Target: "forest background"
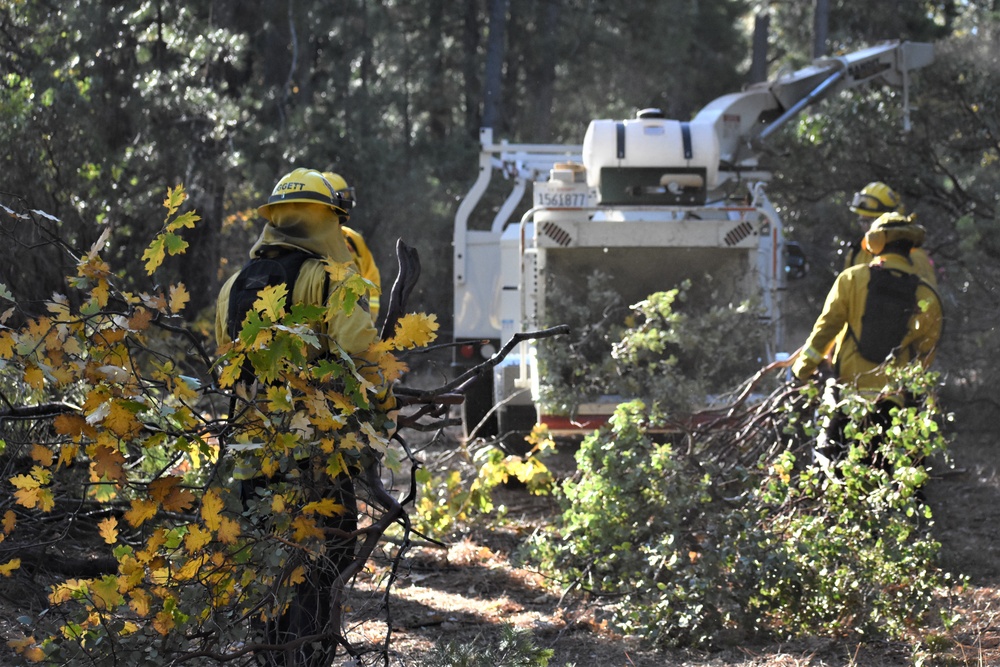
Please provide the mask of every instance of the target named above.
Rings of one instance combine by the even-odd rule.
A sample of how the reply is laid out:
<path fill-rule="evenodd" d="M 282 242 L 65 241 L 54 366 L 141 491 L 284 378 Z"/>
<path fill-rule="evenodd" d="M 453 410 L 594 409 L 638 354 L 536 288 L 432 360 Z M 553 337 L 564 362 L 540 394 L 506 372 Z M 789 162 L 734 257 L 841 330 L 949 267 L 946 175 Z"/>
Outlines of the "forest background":
<path fill-rule="evenodd" d="M 914 77 L 906 132 L 900 90 L 856 90 L 826 101 L 773 138 L 765 162 L 777 175 L 768 192 L 784 217 L 788 238 L 801 244 L 810 258 L 811 274 L 790 286 L 792 331 L 810 325 L 840 263 L 836 251 L 859 231 L 847 206 L 854 191 L 873 179 L 889 182 L 928 231 L 927 247 L 936 262 L 948 320 L 939 359 L 945 402 L 963 428 L 991 427 L 1000 345 L 996 332 L 1000 245 L 998 199 L 1000 144 L 1000 2 L 991 1 L 802 2 L 538 0 L 263 2 L 56 2 L 0 0 L 0 160 L 0 281 L 28 315 L 34 302 L 39 312 L 75 270 L 62 244 L 79 256 L 107 233 L 107 259 L 125 288 L 147 283 L 142 252 L 163 223 L 162 198 L 167 188 L 183 184 L 203 222 L 184 234 L 192 247 L 156 274 L 161 285 L 183 279 L 190 291 L 186 322 L 211 346 L 211 324 L 217 287 L 242 264 L 262 222 L 255 212 L 279 176 L 298 165 L 338 171 L 358 190 L 352 223 L 366 235 L 388 283 L 394 274 L 393 247 L 398 237 L 420 250 L 424 272 L 409 306 L 438 316 L 445 341 L 451 325 L 451 231 L 455 208 L 475 177 L 478 128 L 494 127 L 494 137 L 514 142 L 579 143 L 591 118 L 629 118 L 640 108 L 659 107 L 671 118 L 687 119 L 713 98 L 808 63 L 815 54 L 854 50 L 888 38 L 934 42 L 937 60 Z M 753 30 L 767 23 L 766 51 Z M 486 228 L 493 213 L 487 205 L 477 223 Z"/>
<path fill-rule="evenodd" d="M 768 76 L 809 63 L 815 49 L 833 54 L 891 38 L 936 43 L 936 62 L 913 77 L 910 132 L 903 131 L 900 90 L 851 91 L 818 106 L 775 138 L 767 163 L 777 174 L 769 192 L 783 214 L 789 238 L 802 244 L 811 260 L 811 275 L 792 286 L 803 317 L 811 322 L 834 275 L 838 245 L 857 234 L 847 206 L 852 193 L 871 180 L 888 181 L 928 230 L 927 247 L 938 266 L 949 320 L 940 364 L 963 403 L 983 401 L 995 406 L 998 251 L 1000 36 L 1000 8 L 995 0 L 885 3 L 837 2 L 781 2 L 651 0 L 621 3 L 598 0 L 445 0 L 250 2 L 199 0 L 184 3 L 6 0 L 0 1 L 0 174 L 0 201 L 13 211 L 42 210 L 53 216 L 44 232 L 4 215 L 0 224 L 0 279 L 23 305 L 63 290 L 67 258 L 50 240 L 85 250 L 107 229 L 115 256 L 107 258 L 125 284 L 143 277 L 142 250 L 161 224 L 162 192 L 182 183 L 204 222 L 187 236 L 192 248 L 158 279 L 165 284 L 182 275 L 192 294 L 186 313 L 208 340 L 216 288 L 241 265 L 261 223 L 255 211 L 280 175 L 298 166 L 337 170 L 358 190 L 352 224 L 363 232 L 390 282 L 397 237 L 416 247 L 424 258 L 422 279 L 411 299 L 411 308 L 437 314 L 446 338 L 451 318 L 451 232 L 456 205 L 475 178 L 478 129 L 490 125 L 498 141 L 579 143 L 590 118 L 630 118 L 638 108 L 659 107 L 671 118 L 687 119 L 714 97 L 740 89 L 750 78 L 754 24 L 769 23 L 765 63 Z M 481 206 L 479 225 L 487 226 L 493 213 Z"/>

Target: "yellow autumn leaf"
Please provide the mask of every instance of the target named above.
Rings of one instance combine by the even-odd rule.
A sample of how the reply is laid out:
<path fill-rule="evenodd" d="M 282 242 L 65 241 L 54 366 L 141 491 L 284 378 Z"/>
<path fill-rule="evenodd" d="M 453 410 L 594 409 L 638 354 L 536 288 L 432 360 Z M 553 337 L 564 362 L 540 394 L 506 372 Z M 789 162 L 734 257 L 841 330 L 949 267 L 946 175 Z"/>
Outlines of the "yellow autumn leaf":
<path fill-rule="evenodd" d="M 45 467 L 51 466 L 55 459 L 55 453 L 48 447 L 40 444 L 36 444 L 32 446 L 30 455 L 33 460 Z"/>
<path fill-rule="evenodd" d="M 306 570 L 305 567 L 300 565 L 293 570 L 289 576 L 288 581 L 289 584 L 294 586 L 303 583 L 305 580 L 305 574 Z"/>
<path fill-rule="evenodd" d="M 17 558 L 13 558 L 0 566 L 0 575 L 6 577 L 10 577 L 14 571 L 20 568 L 21 563 L 21 559 Z"/>
<path fill-rule="evenodd" d="M 141 617 L 145 617 L 149 614 L 151 603 L 150 595 L 144 589 L 137 589 L 132 591 L 129 606 L 135 613 Z"/>
<path fill-rule="evenodd" d="M 177 186 L 167 189 L 167 195 L 162 205 L 169 210 L 166 219 L 175 214 L 187 197 L 183 184 L 178 184 Z"/>
<path fill-rule="evenodd" d="M 74 462 L 79 451 L 79 445 L 71 443 L 61 445 L 59 459 L 59 466 L 69 466 Z"/>
<path fill-rule="evenodd" d="M 222 518 L 220 514 L 224 506 L 224 502 L 215 491 L 208 491 L 203 495 L 202 502 L 201 515 L 207 527 L 213 531 L 218 531 Z"/>
<path fill-rule="evenodd" d="M 237 354 L 222 370 L 219 377 L 219 385 L 224 388 L 228 388 L 233 386 L 238 381 L 242 371 L 242 367 L 245 361 L 245 355 Z"/>
<path fill-rule="evenodd" d="M 205 563 L 205 559 L 200 556 L 195 558 L 191 558 L 182 564 L 173 574 L 173 578 L 178 581 L 187 581 L 195 578 Z"/>
<path fill-rule="evenodd" d="M 187 534 L 184 539 L 184 546 L 187 551 L 192 554 L 200 550 L 206 545 L 211 542 L 212 536 L 211 532 L 197 525 L 190 526 Z"/>
<path fill-rule="evenodd" d="M 401 378 L 403 374 L 409 370 L 408 365 L 391 354 L 385 354 L 379 360 L 378 364 L 386 383 L 390 384 Z"/>
<path fill-rule="evenodd" d="M 38 489 L 42 484 L 39 480 L 32 476 L 22 474 L 13 477 L 9 480 L 17 489 L 28 490 Z"/>
<path fill-rule="evenodd" d="M 44 650 L 39 646 L 33 646 L 26 649 L 21 653 L 29 662 L 40 663 L 46 660 L 47 656 Z"/>
<path fill-rule="evenodd" d="M 106 610 L 114 609 L 122 603 L 123 599 L 121 595 L 118 591 L 118 584 L 117 577 L 109 575 L 101 579 L 90 581 L 89 586 L 92 599 L 96 608 Z"/>
<path fill-rule="evenodd" d="M 83 433 L 88 433 L 92 434 L 93 430 L 87 423 L 85 418 L 81 415 L 72 414 L 60 414 L 53 421 L 53 426 L 58 434 L 71 436 L 77 441 Z"/>
<path fill-rule="evenodd" d="M 329 259 L 325 261 L 325 269 L 331 280 L 331 283 L 336 284 L 345 280 L 356 272 L 351 262 L 338 262 Z"/>
<path fill-rule="evenodd" d="M 169 635 L 175 624 L 175 622 L 171 613 L 166 611 L 162 611 L 157 613 L 153 621 L 153 626 L 156 631 L 163 636 Z"/>
<path fill-rule="evenodd" d="M 201 220 L 201 217 L 193 211 L 189 211 L 182 214 L 166 225 L 166 231 L 176 231 L 182 228 L 188 228 L 193 229 L 197 221 Z"/>
<path fill-rule="evenodd" d="M 26 508 L 31 509 L 38 505 L 40 498 L 41 490 L 37 488 L 31 489 L 19 489 L 14 492 L 15 501 L 19 504 Z"/>
<path fill-rule="evenodd" d="M 142 307 L 136 307 L 132 315 L 128 320 L 128 326 L 130 330 L 137 331 L 145 331 L 149 326 L 153 317 L 152 311 Z"/>
<path fill-rule="evenodd" d="M 143 579 L 145 575 L 145 570 L 135 557 L 126 555 L 119 561 L 119 591 L 125 593 L 134 589 Z"/>
<path fill-rule="evenodd" d="M 154 500 L 138 499 L 132 499 L 131 509 L 126 512 L 124 517 L 131 526 L 137 527 L 155 516 L 159 505 Z"/>
<path fill-rule="evenodd" d="M 395 349 L 406 349 L 425 346 L 436 339 L 439 326 L 436 320 L 436 314 L 412 313 L 402 317 L 397 324 L 392 338 Z"/>
<path fill-rule="evenodd" d="M 49 489 L 39 489 L 37 492 L 37 502 L 39 509 L 45 512 L 49 512 L 55 507 L 55 500 L 53 492 Z"/>
<path fill-rule="evenodd" d="M 314 520 L 303 516 L 297 516 L 292 523 L 294 539 L 298 542 L 306 541 L 309 537 L 322 540 L 326 537 L 323 532 L 318 526 Z"/>
<path fill-rule="evenodd" d="M 224 517 L 222 517 L 220 523 L 217 533 L 220 541 L 225 544 L 232 545 L 236 543 L 241 533 L 239 522 L 235 520 Z"/>
<path fill-rule="evenodd" d="M 24 381 L 34 389 L 39 390 L 44 389 L 44 373 L 38 366 L 30 366 L 25 370 L 24 377 Z"/>
<path fill-rule="evenodd" d="M 107 544 L 116 544 L 118 537 L 118 520 L 114 517 L 110 517 L 103 520 L 98 523 L 99 533 Z"/>
<path fill-rule="evenodd" d="M 342 513 L 347 509 L 342 505 L 337 503 L 332 499 L 326 498 L 319 501 L 311 502 L 307 504 L 302 508 L 302 512 L 306 514 L 318 513 L 324 516 L 331 517 Z"/>
<path fill-rule="evenodd" d="M 286 506 L 286 501 L 284 495 L 280 494 L 276 494 L 272 496 L 271 505 L 271 509 L 272 513 L 276 515 L 284 513 Z"/>
<path fill-rule="evenodd" d="M 136 417 L 134 411 L 120 401 L 113 401 L 110 407 L 108 415 L 104 419 L 102 423 L 116 435 L 123 439 L 130 439 L 136 437 L 143 427 Z"/>
<path fill-rule="evenodd" d="M 4 513 L 2 524 L 4 533 L 9 534 L 14 528 L 17 522 L 16 515 L 12 510 L 8 510 Z"/>
<path fill-rule="evenodd" d="M 169 302 L 170 311 L 176 314 L 182 311 L 190 299 L 190 295 L 182 282 L 176 285 L 172 285 L 169 290 L 170 297 Z"/>
<path fill-rule="evenodd" d="M 276 322 L 284 315 L 287 295 L 288 291 L 286 285 L 282 283 L 277 285 L 268 286 L 260 290 L 258 299 L 254 302 L 253 306 L 254 310 L 267 316 L 272 322 Z"/>
<path fill-rule="evenodd" d="M 10 331 L 0 332 L 0 359 L 9 359 L 13 356 L 16 343 L 14 336 Z"/>
<path fill-rule="evenodd" d="M 97 479 L 105 478 L 115 481 L 124 481 L 125 476 L 124 465 L 126 461 L 121 452 L 106 445 L 99 445 L 94 448 L 91 455 L 92 461 L 92 468 Z"/>
<path fill-rule="evenodd" d="M 106 279 L 102 277 L 92 289 L 91 294 L 92 299 L 98 306 L 102 308 L 106 307 L 109 299 L 110 287 Z"/>

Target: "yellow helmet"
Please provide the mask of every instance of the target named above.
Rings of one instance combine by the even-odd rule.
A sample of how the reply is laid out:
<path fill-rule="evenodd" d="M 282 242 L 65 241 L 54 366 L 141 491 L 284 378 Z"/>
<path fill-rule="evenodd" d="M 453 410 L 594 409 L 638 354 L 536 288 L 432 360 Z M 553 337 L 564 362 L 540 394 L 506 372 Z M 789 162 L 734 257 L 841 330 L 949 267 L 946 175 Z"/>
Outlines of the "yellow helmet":
<path fill-rule="evenodd" d="M 266 220 L 271 220 L 271 211 L 272 207 L 286 203 L 317 203 L 331 207 L 339 215 L 348 215 L 346 200 L 340 195 L 329 181 L 319 171 L 303 168 L 297 168 L 284 176 L 277 182 L 266 204 L 259 207 L 258 211 Z"/>
<path fill-rule="evenodd" d="M 883 182 L 872 182 L 867 185 L 859 192 L 855 193 L 850 206 L 851 211 L 861 216 L 875 218 L 889 212 L 904 212 L 901 199 L 895 191 Z"/>
<path fill-rule="evenodd" d="M 348 185 L 345 179 L 340 175 L 334 172 L 324 172 L 323 176 L 330 182 L 333 187 L 335 192 L 345 201 L 347 209 L 356 206 L 356 197 L 354 187 Z"/>
<path fill-rule="evenodd" d="M 922 246 L 925 236 L 925 230 L 922 226 L 915 223 L 915 215 L 907 216 L 893 212 L 884 214 L 874 221 L 871 227 L 865 236 L 864 243 L 868 250 L 874 255 L 880 255 L 885 249 L 887 244 L 897 241 L 907 241 L 914 247 Z"/>

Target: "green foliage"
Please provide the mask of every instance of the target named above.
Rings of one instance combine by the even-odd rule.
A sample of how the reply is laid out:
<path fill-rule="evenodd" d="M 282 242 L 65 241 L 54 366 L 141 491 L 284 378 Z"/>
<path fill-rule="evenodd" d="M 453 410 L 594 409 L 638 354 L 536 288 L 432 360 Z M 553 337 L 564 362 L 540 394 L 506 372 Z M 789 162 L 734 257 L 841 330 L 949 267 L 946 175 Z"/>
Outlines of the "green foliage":
<path fill-rule="evenodd" d="M 489 444 L 473 452 L 471 457 L 475 474 L 471 479 L 465 479 L 457 469 L 440 476 L 432 475 L 427 469 L 421 468 L 416 472 L 421 492 L 415 507 L 417 529 L 427 534 L 446 535 L 456 524 L 497 510 L 502 517 L 505 508 L 495 506 L 492 493 L 495 488 L 514 479 L 526 486 L 532 494 L 545 495 L 551 492 L 554 481 L 551 473 L 544 463 L 545 457 L 554 450 L 555 444 L 547 435 L 543 427 L 537 426 L 527 439 L 532 448 L 525 456 L 507 455 L 499 448 Z"/>
<path fill-rule="evenodd" d="M 928 533 L 932 515 L 918 491 L 927 478 L 927 466 L 946 450 L 935 396 L 936 376 L 909 369 L 894 376 L 898 388 L 920 400 L 892 412 L 891 423 L 884 431 L 868 417 L 873 405 L 844 388 L 841 401 L 817 403 L 815 389 L 790 403 L 772 407 L 782 427 L 772 431 L 776 454 L 762 457 L 755 466 L 733 465 L 724 452 L 727 437 L 713 438 L 711 432 L 666 433 L 664 415 L 639 402 L 621 404 L 608 426 L 585 439 L 577 456 L 579 475 L 558 488 L 563 513 L 550 531 L 535 538 L 528 556 L 570 589 L 577 588 L 604 600 L 615 627 L 662 645 L 709 645 L 768 635 L 783 637 L 812 634 L 898 637 L 925 618 L 937 591 L 951 579 L 934 565 L 939 546 Z M 846 419 L 851 455 L 829 470 L 809 463 L 809 449 L 820 426 L 837 413 Z M 886 465 L 871 465 L 873 449 Z"/>
<path fill-rule="evenodd" d="M 444 646 L 438 645 L 423 664 L 427 667 L 546 667 L 554 652 L 550 649 L 543 649 L 536 646 L 529 632 L 504 624 L 501 628 L 501 635 L 496 642 L 484 647 L 481 642 L 463 643 L 450 642 Z"/>
<path fill-rule="evenodd" d="M 728 390 L 761 365 L 766 330 L 750 303 L 728 304 L 705 286 L 695 290 L 689 280 L 673 290 L 653 294 L 625 310 L 621 296 L 610 287 L 608 276 L 596 271 L 588 277 L 585 290 L 567 283 L 553 284 L 548 300 L 560 303 L 561 322 L 569 325 L 573 334 L 568 344 L 562 339 L 539 342 L 540 377 L 545 379 L 540 389 L 541 402 L 552 414 L 570 414 L 582 403 L 636 398 L 655 405 L 669 415 L 686 414 L 713 395 Z M 734 339 L 732 331 L 742 333 Z"/>

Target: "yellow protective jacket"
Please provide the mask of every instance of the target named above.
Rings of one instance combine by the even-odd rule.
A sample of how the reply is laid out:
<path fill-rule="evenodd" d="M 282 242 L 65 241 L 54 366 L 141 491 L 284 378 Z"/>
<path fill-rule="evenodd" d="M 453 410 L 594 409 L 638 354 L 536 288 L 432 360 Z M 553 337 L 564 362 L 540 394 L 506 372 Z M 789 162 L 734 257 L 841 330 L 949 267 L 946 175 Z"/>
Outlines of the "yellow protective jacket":
<path fill-rule="evenodd" d="M 911 248 L 909 259 L 914 270 L 921 279 L 929 283 L 932 287 L 937 288 L 937 277 L 933 262 L 927 252 L 920 247 Z M 863 238 L 856 243 L 852 244 L 846 253 L 843 270 L 856 266 L 868 266 L 875 258 L 867 247 Z"/>
<path fill-rule="evenodd" d="M 337 216 L 329 208 L 313 204 L 285 204 L 274 209 L 272 221 L 268 222 L 250 252 L 251 259 L 275 246 L 309 251 L 328 259 L 354 267 L 354 259 L 345 242 Z M 349 316 L 337 307 L 331 310 L 320 336 L 324 349 L 310 352 L 310 358 L 315 358 L 331 350 L 334 341 L 348 353 L 355 356 L 364 353 L 379 336 L 366 309 L 358 306 Z M 303 263 L 298 277 L 292 290 L 290 303 L 303 303 L 311 305 L 326 305 L 334 295 L 326 293 L 332 288 L 322 259 L 309 259 Z M 215 331 L 218 344 L 228 343 L 227 325 L 229 298 L 236 274 L 223 285 L 217 301 Z"/>
<path fill-rule="evenodd" d="M 816 321 L 810 336 L 793 364 L 792 373 L 803 381 L 813 374 L 820 363 L 832 352 L 832 360 L 839 381 L 854 384 L 860 391 L 873 397 L 882 392 L 886 382 L 885 365 L 866 360 L 858 351 L 857 342 L 861 335 L 861 328 L 870 277 L 870 266 L 854 266 L 840 273 L 827 297 L 822 313 Z M 918 286 L 916 294 L 918 309 L 909 322 L 909 327 L 894 363 L 901 366 L 916 360 L 926 366 L 931 363 L 941 334 L 943 315 L 940 299 L 932 286 L 923 280 Z M 908 273 L 917 273 L 908 258 L 888 252 L 876 258 L 871 264 Z"/>
<path fill-rule="evenodd" d="M 350 227 L 342 226 L 342 231 L 346 242 L 362 277 L 373 283 L 377 289 L 369 295 L 369 308 L 372 321 L 376 321 L 380 307 L 381 282 L 380 273 L 372 254 L 361 234 Z"/>

